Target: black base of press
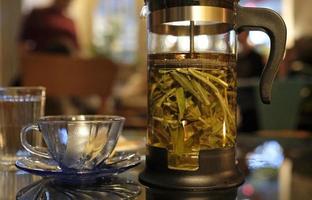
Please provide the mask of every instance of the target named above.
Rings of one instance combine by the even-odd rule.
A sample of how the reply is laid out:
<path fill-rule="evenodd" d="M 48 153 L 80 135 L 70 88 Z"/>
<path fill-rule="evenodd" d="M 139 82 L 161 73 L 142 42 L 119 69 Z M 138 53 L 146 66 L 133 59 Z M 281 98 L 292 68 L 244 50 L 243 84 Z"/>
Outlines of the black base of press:
<path fill-rule="evenodd" d="M 173 170 L 168 168 L 167 153 L 166 149 L 149 146 L 147 148 L 146 165 L 145 170 L 140 174 L 139 179 L 141 183 L 147 187 L 178 190 L 210 190 L 232 188 L 238 187 L 240 185 L 244 182 L 244 177 L 236 165 L 235 154 L 235 148 L 210 150 L 201 150 L 199 156 L 199 169 L 195 171 L 189 171 Z"/>

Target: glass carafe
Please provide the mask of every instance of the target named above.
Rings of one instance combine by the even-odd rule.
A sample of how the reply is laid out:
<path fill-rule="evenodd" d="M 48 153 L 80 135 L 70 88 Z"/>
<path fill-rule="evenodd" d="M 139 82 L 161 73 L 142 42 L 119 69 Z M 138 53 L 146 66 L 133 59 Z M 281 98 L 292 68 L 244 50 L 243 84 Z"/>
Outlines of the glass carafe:
<path fill-rule="evenodd" d="M 151 167 L 150 163 L 157 164 L 153 161 L 160 159 L 154 156 L 157 151 L 165 152 L 166 164 L 169 171 L 200 171 L 200 165 L 219 165 L 217 163 L 201 162 L 200 159 L 204 159 L 204 153 L 222 157 L 229 151 L 234 152 L 236 143 L 237 127 L 236 127 L 237 91 L 236 65 L 237 59 L 237 33 L 246 30 L 261 30 L 266 32 L 271 40 L 271 50 L 268 62 L 264 68 L 260 83 L 260 94 L 264 103 L 269 103 L 271 99 L 271 89 L 273 81 L 284 53 L 286 40 L 286 27 L 280 16 L 273 11 L 261 8 L 245 8 L 238 5 L 238 0 L 147 0 L 143 10 L 147 18 L 148 30 L 148 123 L 147 144 L 148 148 L 147 167 L 149 173 L 157 171 L 156 167 Z"/>

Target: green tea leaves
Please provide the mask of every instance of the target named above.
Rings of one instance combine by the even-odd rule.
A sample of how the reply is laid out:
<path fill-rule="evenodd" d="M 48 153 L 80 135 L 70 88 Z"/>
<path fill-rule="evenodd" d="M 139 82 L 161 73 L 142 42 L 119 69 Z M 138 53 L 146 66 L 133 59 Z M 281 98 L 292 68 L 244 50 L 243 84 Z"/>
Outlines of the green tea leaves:
<path fill-rule="evenodd" d="M 185 98 L 184 89 L 181 87 L 177 89 L 176 92 L 176 100 L 178 105 L 179 111 L 178 117 L 179 115 L 179 120 L 180 122 L 183 118 L 186 107 L 185 106 Z"/>
<path fill-rule="evenodd" d="M 235 145 L 236 129 L 236 84 L 232 69 L 227 66 L 207 67 L 196 67 L 188 66 L 181 67 L 179 62 L 179 67 L 169 66 L 165 68 L 157 67 L 150 67 L 149 72 L 149 130 L 149 144 L 156 146 L 165 148 L 169 151 L 168 160 L 172 168 L 195 169 L 196 165 L 187 162 L 195 159 L 200 150 L 232 147 Z M 183 63 L 183 59 L 178 61 Z"/>

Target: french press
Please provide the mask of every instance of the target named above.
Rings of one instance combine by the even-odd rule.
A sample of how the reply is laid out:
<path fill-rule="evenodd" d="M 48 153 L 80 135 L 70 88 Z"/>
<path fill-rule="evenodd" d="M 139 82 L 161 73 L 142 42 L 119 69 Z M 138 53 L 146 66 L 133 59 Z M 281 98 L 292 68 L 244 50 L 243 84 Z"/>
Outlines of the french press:
<path fill-rule="evenodd" d="M 238 0 L 146 0 L 144 9 L 146 13 L 148 30 L 148 125 L 146 166 L 139 178 L 142 183 L 148 186 L 172 189 L 203 189 L 207 190 L 234 187 L 240 185 L 244 179 L 236 164 L 235 155 L 235 150 L 237 129 L 236 125 L 237 91 L 236 65 L 237 57 L 237 33 L 246 30 L 260 30 L 267 33 L 271 41 L 271 49 L 267 65 L 264 67 L 260 83 L 260 95 L 263 103 L 270 103 L 272 84 L 285 51 L 286 37 L 286 27 L 282 18 L 272 10 L 261 8 L 250 8 L 238 6 Z"/>

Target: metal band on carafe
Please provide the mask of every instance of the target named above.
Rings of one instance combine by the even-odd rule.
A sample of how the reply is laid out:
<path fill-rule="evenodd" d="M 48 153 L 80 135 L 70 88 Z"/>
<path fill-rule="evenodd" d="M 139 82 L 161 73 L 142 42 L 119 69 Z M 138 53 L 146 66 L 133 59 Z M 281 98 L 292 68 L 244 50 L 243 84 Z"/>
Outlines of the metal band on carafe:
<path fill-rule="evenodd" d="M 183 7 L 175 7 L 159 10 L 152 12 L 148 15 L 148 27 L 150 31 L 156 33 L 160 34 L 183 35 L 189 35 L 189 30 L 190 22 L 194 21 L 194 35 L 207 34 L 218 34 L 227 32 L 233 28 L 234 20 L 234 11 L 230 9 L 218 7 L 206 6 L 185 6 Z"/>

